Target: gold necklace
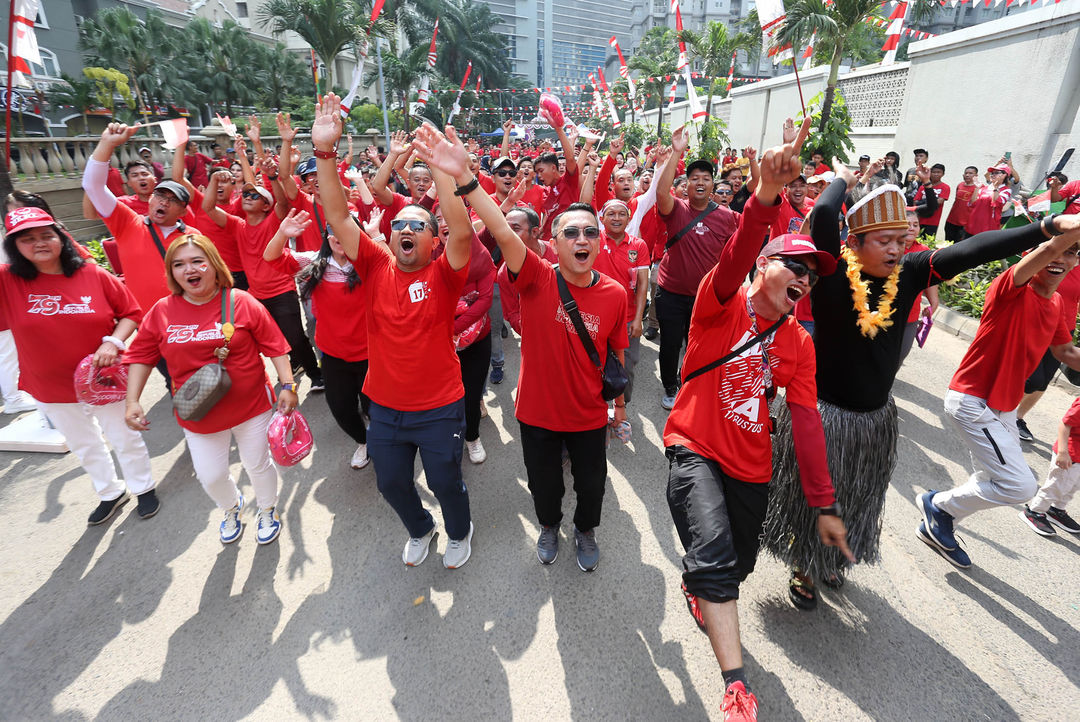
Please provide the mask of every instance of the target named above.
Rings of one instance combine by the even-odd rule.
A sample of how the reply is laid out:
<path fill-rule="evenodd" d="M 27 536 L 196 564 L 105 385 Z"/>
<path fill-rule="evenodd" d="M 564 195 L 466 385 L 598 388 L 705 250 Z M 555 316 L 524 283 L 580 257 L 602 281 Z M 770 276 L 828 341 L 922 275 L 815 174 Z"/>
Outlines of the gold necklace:
<path fill-rule="evenodd" d="M 871 339 L 875 338 L 879 330 L 890 327 L 893 323 L 891 317 L 894 311 L 892 305 L 898 291 L 898 279 L 902 264 L 898 263 L 885 282 L 882 295 L 875 311 L 870 312 L 868 300 L 868 283 L 861 278 L 862 265 L 854 252 L 846 246 L 840 251 L 847 264 L 846 274 L 853 294 L 853 307 L 858 313 L 857 324 L 863 336 Z"/>

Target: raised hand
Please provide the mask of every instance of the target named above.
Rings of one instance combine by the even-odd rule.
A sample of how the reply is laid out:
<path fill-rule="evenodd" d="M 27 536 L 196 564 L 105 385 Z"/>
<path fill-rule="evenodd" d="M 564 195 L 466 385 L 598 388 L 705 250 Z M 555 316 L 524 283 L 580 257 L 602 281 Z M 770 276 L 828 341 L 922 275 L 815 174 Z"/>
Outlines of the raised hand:
<path fill-rule="evenodd" d="M 381 164 L 382 160 L 379 155 L 377 147 L 373 145 L 369 145 L 365 152 L 367 156 L 373 163 L 377 165 Z"/>
<path fill-rule="evenodd" d="M 566 132 L 568 138 L 571 146 L 576 146 L 577 141 L 579 137 L 579 132 L 577 127 L 572 124 Z"/>
<path fill-rule="evenodd" d="M 275 122 L 283 142 L 292 143 L 296 135 L 297 131 L 291 125 L 291 118 L 289 113 L 278 112 L 275 118 Z"/>
<path fill-rule="evenodd" d="M 671 147 L 673 152 L 681 156 L 687 149 L 689 145 L 689 134 L 685 125 L 675 130 L 672 135 L 672 140 Z"/>
<path fill-rule="evenodd" d="M 785 144 L 766 150 L 760 161 L 761 178 L 756 193 L 761 200 L 771 204 L 779 194 L 783 186 L 800 175 L 802 171 L 802 164 L 799 155 L 811 128 L 810 118 L 806 117 L 803 121 L 795 138 Z"/>
<path fill-rule="evenodd" d="M 672 147 L 661 145 L 654 148 L 655 156 L 655 163 L 656 167 L 663 166 L 673 154 Z"/>
<path fill-rule="evenodd" d="M 403 131 L 396 131 L 391 137 L 390 145 L 388 150 L 390 154 L 396 155 L 400 155 L 408 151 L 408 135 Z"/>
<path fill-rule="evenodd" d="M 329 93 L 316 103 L 315 116 L 311 130 L 311 141 L 314 148 L 321 151 L 331 151 L 335 149 L 342 133 L 342 120 L 340 116 L 340 98 L 335 94 Z"/>
<path fill-rule="evenodd" d="M 609 152 L 614 155 L 622 152 L 625 145 L 625 138 L 621 134 L 619 137 L 611 139 L 609 143 Z"/>
<path fill-rule="evenodd" d="M 293 208 L 281 222 L 279 227 L 282 233 L 287 237 L 300 237 L 311 223 L 311 216 L 308 212 Z"/>
<path fill-rule="evenodd" d="M 469 138 L 467 142 L 467 146 L 468 152 L 472 153 L 479 154 L 480 147 L 477 141 L 473 138 Z"/>
<path fill-rule="evenodd" d="M 246 141 L 238 135 L 234 140 L 234 148 L 238 155 L 246 155 L 247 145 Z"/>
<path fill-rule="evenodd" d="M 751 146 L 747 146 L 747 147 L 743 149 L 743 156 L 749 160 L 752 161 L 756 160 L 757 156 L 757 149 Z"/>
<path fill-rule="evenodd" d="M 516 205 L 523 198 L 526 191 L 527 181 L 523 179 L 523 180 L 514 185 L 510 192 L 508 193 L 507 200 L 511 205 Z"/>
<path fill-rule="evenodd" d="M 383 235 L 380 229 L 382 220 L 386 210 L 381 206 L 376 205 L 370 214 L 367 222 L 363 223 L 363 229 L 368 236 L 374 239 Z"/>
<path fill-rule="evenodd" d="M 798 135 L 798 131 L 795 128 L 793 118 L 787 118 L 783 124 L 782 135 L 783 143 L 786 144 L 790 143 L 796 139 Z"/>
<path fill-rule="evenodd" d="M 509 134 L 513 128 L 515 123 L 514 123 L 513 119 L 507 119 L 502 125 L 502 129 L 505 134 Z"/>
<path fill-rule="evenodd" d="M 260 138 L 261 128 L 261 122 L 256 115 L 252 114 L 248 120 L 248 126 L 246 130 L 246 134 L 252 143 L 256 143 Z"/>
<path fill-rule="evenodd" d="M 858 179 L 848 166 L 841 162 L 838 158 L 833 157 L 833 168 L 835 173 L 838 178 L 842 178 L 846 183 L 849 191 L 853 189 L 858 184 Z"/>
<path fill-rule="evenodd" d="M 590 165 L 595 167 L 601 165 L 601 160 L 599 155 L 596 151 L 591 151 L 587 156 L 587 161 Z"/>
<path fill-rule="evenodd" d="M 266 156 L 260 164 L 260 169 L 264 176 L 267 176 L 272 178 L 277 176 L 279 171 L 278 163 L 270 156 Z"/>
<path fill-rule="evenodd" d="M 919 164 L 915 170 L 915 174 L 920 184 L 925 184 L 930 182 L 930 169 L 923 164 Z"/>
<path fill-rule="evenodd" d="M 883 167 L 885 167 L 885 158 L 883 157 L 874 161 L 869 165 L 866 173 L 870 176 L 873 176 L 880 172 Z"/>
<path fill-rule="evenodd" d="M 453 126 L 447 126 L 445 135 L 429 124 L 424 124 L 417 130 L 413 145 L 414 150 L 425 163 L 456 179 L 469 171 L 468 153 L 458 137 Z"/>
<path fill-rule="evenodd" d="M 102 133 L 101 138 L 101 143 L 108 146 L 117 147 L 127 142 L 137 131 L 139 127 L 138 125 L 131 126 L 121 123 L 110 123 Z"/>

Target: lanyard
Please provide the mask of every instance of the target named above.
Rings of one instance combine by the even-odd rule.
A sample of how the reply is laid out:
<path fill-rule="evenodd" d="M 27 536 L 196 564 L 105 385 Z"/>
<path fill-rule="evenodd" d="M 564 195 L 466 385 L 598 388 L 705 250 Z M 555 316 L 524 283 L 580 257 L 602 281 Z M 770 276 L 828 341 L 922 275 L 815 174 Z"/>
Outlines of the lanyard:
<path fill-rule="evenodd" d="M 775 396 L 775 388 L 773 384 L 773 378 L 768 353 L 768 348 L 772 341 L 776 331 L 765 337 L 760 340 L 759 345 L 761 353 L 761 370 L 763 378 L 763 389 L 766 400 L 771 401 Z M 746 299 L 746 307 L 752 323 L 751 334 L 756 335 L 759 333 L 756 321 L 756 315 L 753 309 L 748 295 Z"/>

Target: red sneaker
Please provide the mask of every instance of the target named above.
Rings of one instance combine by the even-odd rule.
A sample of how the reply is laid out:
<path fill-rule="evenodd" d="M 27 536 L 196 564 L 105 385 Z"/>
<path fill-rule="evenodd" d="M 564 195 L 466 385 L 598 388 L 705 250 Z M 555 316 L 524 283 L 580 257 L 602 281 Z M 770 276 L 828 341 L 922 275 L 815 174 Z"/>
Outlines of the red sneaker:
<path fill-rule="evenodd" d="M 699 628 L 702 632 L 706 632 L 706 626 L 696 596 L 688 591 L 684 582 L 681 587 L 690 613 Z"/>
<path fill-rule="evenodd" d="M 727 687 L 721 708 L 724 713 L 724 722 L 756 722 L 758 706 L 756 696 L 746 691 L 744 684 L 740 681 L 736 681 Z"/>

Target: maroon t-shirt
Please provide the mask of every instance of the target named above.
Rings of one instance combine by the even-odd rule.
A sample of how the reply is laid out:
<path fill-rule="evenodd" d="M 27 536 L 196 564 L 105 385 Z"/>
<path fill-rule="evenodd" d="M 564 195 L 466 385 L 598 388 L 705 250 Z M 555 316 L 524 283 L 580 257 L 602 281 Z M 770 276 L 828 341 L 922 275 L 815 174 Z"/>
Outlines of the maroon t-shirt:
<path fill-rule="evenodd" d="M 720 205 L 679 238 L 666 252 L 660 263 L 658 271 L 658 285 L 666 291 L 693 297 L 701 280 L 718 261 L 722 250 L 737 228 L 740 214 Z M 672 212 L 667 215 L 660 214 L 670 238 L 678 233 L 699 215 L 700 211 L 692 209 L 686 200 L 675 198 Z"/>

